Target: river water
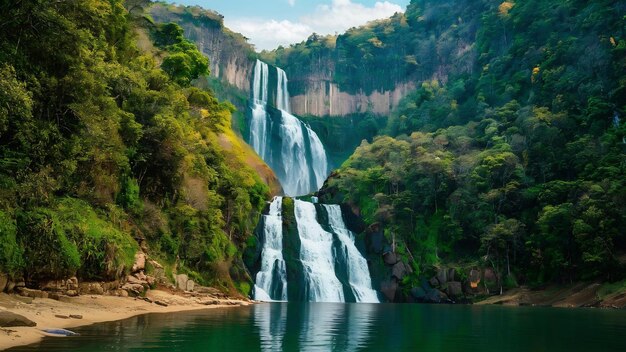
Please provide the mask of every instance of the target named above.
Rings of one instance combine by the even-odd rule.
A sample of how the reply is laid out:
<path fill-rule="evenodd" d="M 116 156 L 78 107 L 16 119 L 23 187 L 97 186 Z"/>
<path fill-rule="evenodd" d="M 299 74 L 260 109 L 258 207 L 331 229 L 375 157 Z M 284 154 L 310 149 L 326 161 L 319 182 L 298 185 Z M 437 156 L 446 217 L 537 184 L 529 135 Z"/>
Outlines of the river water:
<path fill-rule="evenodd" d="M 76 329 L 82 336 L 71 338 L 46 338 L 41 344 L 13 349 L 13 351 L 218 351 L 447 351 L 483 352 L 494 351 L 569 351 L 626 351 L 626 311 L 610 310 L 454 305 L 305 303 L 270 303 L 251 306 L 170 314 L 150 314 L 121 321 L 94 325 Z"/>

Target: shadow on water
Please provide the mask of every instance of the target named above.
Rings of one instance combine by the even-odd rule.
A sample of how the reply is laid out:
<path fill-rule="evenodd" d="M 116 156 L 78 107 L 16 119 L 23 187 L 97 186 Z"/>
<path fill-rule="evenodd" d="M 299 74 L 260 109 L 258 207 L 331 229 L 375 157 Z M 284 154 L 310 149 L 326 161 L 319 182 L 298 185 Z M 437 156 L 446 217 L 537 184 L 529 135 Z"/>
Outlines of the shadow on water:
<path fill-rule="evenodd" d="M 81 336 L 74 338 L 47 338 L 40 344 L 12 349 L 16 351 L 186 351 L 379 351 L 383 350 L 414 351 L 626 351 L 626 312 L 585 309 L 561 309 L 547 308 L 411 305 L 391 304 L 273 303 L 252 306 L 171 314 L 150 314 L 121 321 L 88 326 L 77 329 Z"/>

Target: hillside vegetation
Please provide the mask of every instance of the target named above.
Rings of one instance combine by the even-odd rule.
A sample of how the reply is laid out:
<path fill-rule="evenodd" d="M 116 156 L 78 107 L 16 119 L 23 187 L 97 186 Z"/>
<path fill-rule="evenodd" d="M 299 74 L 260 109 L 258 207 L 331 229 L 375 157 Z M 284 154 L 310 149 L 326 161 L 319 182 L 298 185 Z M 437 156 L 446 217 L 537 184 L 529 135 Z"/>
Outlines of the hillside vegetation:
<path fill-rule="evenodd" d="M 246 163 L 250 157 L 230 128 L 233 105 L 216 100 L 212 92 L 193 87 L 194 79 L 208 74 L 208 61 L 191 42 L 183 37 L 183 30 L 176 24 L 156 24 L 141 16 L 146 1 L 97 0 L 35 1 L 4 2 L 0 8 L 4 20 L 0 22 L 0 271 L 15 278 L 24 277 L 29 285 L 45 280 L 77 275 L 82 280 L 110 280 L 123 277 L 132 265 L 135 252 L 141 248 L 166 265 L 167 270 L 187 273 L 200 282 L 232 289 L 237 285 L 246 294 L 248 278 L 241 260 L 241 252 L 269 195 L 269 188 Z"/>
<path fill-rule="evenodd" d="M 329 180 L 323 192 L 326 201 L 345 202 L 359 209 L 365 223 L 382 225 L 389 241 L 414 269 L 412 277 L 402 284 L 411 288 L 421 275 L 431 275 L 435 268 L 448 265 L 470 268 L 487 265 L 496 269 L 499 287 L 601 279 L 613 281 L 624 279 L 626 246 L 626 125 L 623 120 L 626 109 L 626 1 L 447 1 L 413 0 L 404 15 L 351 30 L 336 39 L 336 80 L 347 86 L 370 72 L 385 77 L 400 77 L 406 73 L 420 88 L 405 98 L 373 141 L 363 143 Z M 290 60 L 313 51 L 311 42 L 276 51 L 276 61 L 292 64 Z M 346 63 L 354 63 L 356 73 L 343 75 Z M 400 76 L 386 73 L 391 66 L 401 71 Z"/>

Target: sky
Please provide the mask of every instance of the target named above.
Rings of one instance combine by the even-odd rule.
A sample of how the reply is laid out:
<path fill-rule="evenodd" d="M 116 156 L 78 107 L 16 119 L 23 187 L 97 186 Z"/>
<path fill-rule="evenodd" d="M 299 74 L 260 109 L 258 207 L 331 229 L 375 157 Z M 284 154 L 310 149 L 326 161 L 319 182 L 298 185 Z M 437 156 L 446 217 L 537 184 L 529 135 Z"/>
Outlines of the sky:
<path fill-rule="evenodd" d="M 349 28 L 362 25 L 372 20 L 390 17 L 396 12 L 403 12 L 411 0 L 168 0 L 168 2 L 186 5 L 198 5 L 204 8 L 214 10 L 225 16 L 224 20 L 226 27 L 247 37 L 257 50 L 271 50 L 281 45 L 285 46 L 305 40 L 311 33 L 326 34 L 342 33 Z"/>

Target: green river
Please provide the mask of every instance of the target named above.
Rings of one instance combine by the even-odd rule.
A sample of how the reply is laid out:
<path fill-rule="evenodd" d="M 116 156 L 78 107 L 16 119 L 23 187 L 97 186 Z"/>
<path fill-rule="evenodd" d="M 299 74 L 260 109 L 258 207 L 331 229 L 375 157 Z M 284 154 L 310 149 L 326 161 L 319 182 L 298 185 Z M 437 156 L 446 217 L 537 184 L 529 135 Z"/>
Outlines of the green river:
<path fill-rule="evenodd" d="M 470 351 L 506 351 L 626 351 L 626 311 L 611 310 L 455 305 L 284 303 L 271 303 L 251 306 L 170 314 L 149 314 L 120 321 L 93 325 L 75 329 L 82 336 L 69 338 L 47 338 L 40 344 L 17 348 L 12 351 L 194 351 Z"/>

